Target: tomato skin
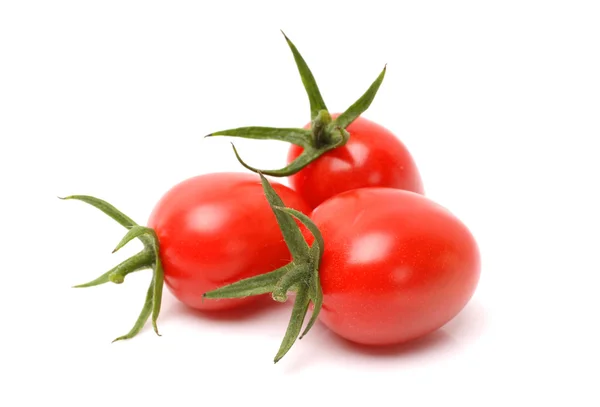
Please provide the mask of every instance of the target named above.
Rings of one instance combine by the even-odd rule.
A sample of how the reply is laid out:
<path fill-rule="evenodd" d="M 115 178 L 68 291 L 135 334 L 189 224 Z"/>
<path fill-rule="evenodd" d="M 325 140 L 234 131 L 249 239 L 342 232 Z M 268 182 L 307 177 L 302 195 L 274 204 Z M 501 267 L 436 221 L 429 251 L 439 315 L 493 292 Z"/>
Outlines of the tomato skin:
<path fill-rule="evenodd" d="M 381 126 L 360 116 L 345 129 L 351 134 L 348 142 L 343 146 L 327 152 L 303 169 L 290 177 L 290 184 L 313 208 L 333 196 L 352 189 L 367 187 L 385 187 L 403 189 L 423 194 L 424 190 L 420 175 L 412 156 L 402 142 L 388 130 Z M 288 154 L 287 163 L 291 162 L 301 154 L 303 150 L 300 146 L 292 145 Z M 311 128 L 309 123 L 305 128 Z M 340 116 L 336 113 L 333 118 Z"/>
<path fill-rule="evenodd" d="M 259 177 L 253 174 L 235 173 L 214 173 L 195 177 L 182 182 L 167 192 L 156 205 L 149 219 L 148 226 L 155 230 L 159 241 L 161 258 L 167 287 L 180 301 L 193 308 L 205 310 L 217 310 L 234 308 L 255 300 L 260 297 L 251 297 L 239 299 L 203 300 L 202 295 L 206 292 L 241 279 L 265 273 L 285 265 L 291 258 L 273 213 L 264 195 Z M 286 186 L 273 182 L 273 186 L 286 205 L 305 213 L 310 213 L 310 208 L 299 195 Z"/>
<path fill-rule="evenodd" d="M 344 338 L 359 343 L 373 345 L 397 344 L 420 337 L 439 328 L 453 318 L 467 304 L 475 289 L 480 275 L 480 259 L 477 244 L 468 229 L 446 209 L 421 195 L 396 189 L 378 188 L 366 188 L 351 191 L 335 196 L 315 209 L 311 217 L 323 234 L 325 249 L 320 270 L 320 277 L 324 297 L 320 320 L 329 328 Z"/>

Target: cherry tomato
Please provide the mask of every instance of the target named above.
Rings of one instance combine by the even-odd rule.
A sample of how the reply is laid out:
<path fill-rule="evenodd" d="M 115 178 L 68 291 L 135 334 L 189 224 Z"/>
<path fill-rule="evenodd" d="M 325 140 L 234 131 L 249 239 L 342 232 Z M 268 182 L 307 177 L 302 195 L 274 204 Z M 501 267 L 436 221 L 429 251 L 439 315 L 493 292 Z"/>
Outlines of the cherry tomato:
<path fill-rule="evenodd" d="M 193 308 L 208 310 L 227 309 L 253 301 L 256 297 L 217 300 L 203 299 L 201 294 L 241 279 L 261 274 L 285 265 L 291 258 L 273 213 L 264 195 L 259 177 L 253 174 L 231 173 L 215 173 L 198 176 L 182 182 L 167 192 L 156 205 L 149 219 L 148 226 L 155 230 L 160 246 L 160 256 L 164 271 L 164 279 L 171 292 L 182 302 Z M 301 197 L 288 187 L 277 183 L 272 184 L 286 205 L 305 213 L 310 213 L 310 209 Z"/>
<path fill-rule="evenodd" d="M 334 195 L 353 189 L 367 187 L 383 187 L 396 188 L 415 192 L 420 194 L 424 193 L 423 186 L 419 172 L 412 157 L 404 144 L 387 129 L 360 116 L 346 128 L 350 135 L 348 142 L 344 146 L 333 149 L 327 152 L 303 169 L 290 177 L 290 184 L 313 208 Z M 289 164 L 303 152 L 302 147 L 293 144 L 289 151 L 287 160 Z M 332 115 L 333 119 L 340 115 Z M 305 128 L 311 128 L 309 123 Z"/>
<path fill-rule="evenodd" d="M 363 344 L 380 345 L 401 343 L 421 336 L 439 328 L 458 314 L 472 296 L 478 282 L 480 271 L 480 259 L 477 244 L 468 229 L 446 209 L 421 195 L 401 190 L 384 188 L 365 188 L 346 192 L 332 198 L 315 209 L 311 217 L 322 233 L 325 244 L 320 270 L 320 278 L 323 294 L 323 305 L 319 318 L 329 328 L 346 339 Z"/>

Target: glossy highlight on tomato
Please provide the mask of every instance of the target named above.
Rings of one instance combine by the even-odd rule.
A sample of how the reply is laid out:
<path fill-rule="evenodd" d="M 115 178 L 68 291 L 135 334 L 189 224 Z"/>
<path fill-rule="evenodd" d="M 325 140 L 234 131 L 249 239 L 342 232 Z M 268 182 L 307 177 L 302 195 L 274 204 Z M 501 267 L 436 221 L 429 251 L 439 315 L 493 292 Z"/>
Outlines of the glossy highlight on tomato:
<path fill-rule="evenodd" d="M 383 188 L 366 188 L 351 191 L 335 196 L 314 210 L 311 217 L 323 236 L 325 248 L 320 267 L 320 277 L 323 294 L 323 304 L 319 319 L 330 329 L 346 339 L 362 344 L 383 345 L 402 343 L 422 336 L 441 327 L 459 313 L 471 297 L 477 285 L 480 271 L 480 259 L 477 244 L 466 226 L 446 209 L 421 195 L 406 191 Z"/>
<path fill-rule="evenodd" d="M 195 177 L 182 182 L 167 192 L 156 205 L 148 221 L 148 226 L 154 229 L 160 243 L 160 257 L 163 265 L 165 283 L 173 294 L 182 302 L 191 307 L 206 310 L 229 309 L 253 301 L 255 297 L 215 300 L 201 298 L 203 293 L 244 278 L 261 274 L 285 265 L 291 258 L 272 211 L 265 198 L 259 177 L 253 174 L 233 173 L 214 173 Z M 294 208 L 308 214 L 311 210 L 301 197 L 283 184 L 273 183 L 274 188 L 288 207 Z"/>
<path fill-rule="evenodd" d="M 410 153 L 403 143 L 392 133 L 382 126 L 363 117 L 359 117 L 346 128 L 350 135 L 349 140 L 345 145 L 329 151 L 325 153 L 316 160 L 295 174 L 290 176 L 290 185 L 314 208 L 329 198 L 340 193 L 357 188 L 370 187 L 385 187 L 401 189 L 423 194 L 424 190 L 419 171 Z M 293 162 L 303 151 L 302 147 L 295 145 L 291 145 L 288 155 L 288 163 Z M 335 118 L 340 115 L 331 115 Z M 304 128 L 310 128 L 309 124 Z"/>

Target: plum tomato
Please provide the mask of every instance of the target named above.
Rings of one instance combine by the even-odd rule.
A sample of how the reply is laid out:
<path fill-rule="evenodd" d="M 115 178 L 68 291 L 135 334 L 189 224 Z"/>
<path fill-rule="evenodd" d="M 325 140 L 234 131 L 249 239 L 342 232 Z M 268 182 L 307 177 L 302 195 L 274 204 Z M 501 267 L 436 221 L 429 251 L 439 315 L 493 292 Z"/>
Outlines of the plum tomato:
<path fill-rule="evenodd" d="M 346 144 L 342 146 L 327 152 L 298 172 L 290 176 L 290 185 L 314 208 L 329 198 L 342 192 L 363 187 L 385 187 L 401 189 L 423 194 L 424 190 L 420 174 L 412 157 L 405 145 L 391 132 L 382 126 L 361 116 L 351 123 L 346 129 L 350 136 Z M 303 150 L 299 145 L 291 145 L 287 160 L 290 164 L 299 157 Z M 333 119 L 340 115 L 332 115 Z M 309 123 L 305 128 L 311 128 Z"/>
<path fill-rule="evenodd" d="M 479 280 L 480 258 L 477 244 L 467 227 L 448 210 L 420 194 L 393 188 L 359 188 L 336 195 L 314 209 L 310 217 L 291 208 L 284 208 L 282 202 L 266 179 L 262 177 L 265 194 L 277 216 L 277 220 L 294 260 L 286 265 L 260 276 L 248 278 L 206 293 L 205 298 L 237 298 L 271 292 L 274 300 L 286 301 L 289 292 L 294 293 L 294 304 L 288 326 L 275 360 L 280 360 L 290 349 L 296 340 L 307 334 L 317 319 L 336 333 L 348 340 L 367 345 L 385 345 L 398 344 L 420 337 L 441 327 L 460 312 L 472 296 Z M 312 303 L 313 307 L 311 318 L 302 332 L 305 317 Z M 294 221 L 294 217 L 307 228 L 302 231 Z"/>
<path fill-rule="evenodd" d="M 148 221 L 148 227 L 140 226 L 109 203 L 91 196 L 75 195 L 64 198 L 83 201 L 99 209 L 129 230 L 114 251 L 118 250 L 134 238 L 140 239 L 144 246 L 142 250 L 94 280 L 75 287 L 90 287 L 110 282 L 121 284 L 128 274 L 144 269 L 152 269 L 152 277 L 140 315 L 130 331 L 116 340 L 133 338 L 139 332 L 151 316 L 154 329 L 158 335 L 156 321 L 160 311 L 164 282 L 179 301 L 191 307 L 202 310 L 220 310 L 242 306 L 255 298 L 226 299 L 220 300 L 203 299 L 204 292 L 250 277 L 262 274 L 286 264 L 292 258 L 278 226 L 277 219 L 267 201 L 259 178 L 253 174 L 231 173 L 212 173 L 198 176 L 184 181 L 170 189 L 157 203 Z M 282 198 L 285 205 L 304 213 L 310 213 L 310 208 L 298 194 L 288 187 L 276 183 L 273 187 Z"/>
<path fill-rule="evenodd" d="M 280 128 L 256 126 L 237 128 L 214 132 L 207 136 L 225 136 L 264 140 L 268 139 L 288 142 L 292 145 L 287 156 L 287 165 L 283 168 L 271 170 L 255 168 L 243 161 L 234 146 L 233 149 L 237 159 L 247 169 L 267 175 L 281 177 L 290 177 L 290 183 L 313 208 L 332 196 L 351 189 L 367 187 L 386 187 L 402 189 L 422 194 L 424 190 L 419 172 L 411 155 L 403 143 L 385 128 L 362 117 L 373 101 L 386 73 L 386 66 L 364 94 L 342 113 L 330 115 L 313 75 L 305 61 L 289 38 L 285 37 L 293 55 L 310 103 L 310 123 L 303 128 Z"/>
<path fill-rule="evenodd" d="M 330 329 L 346 339 L 363 344 L 377 345 L 396 344 L 420 337 L 441 327 L 459 313 L 474 293 L 480 275 L 480 259 L 477 244 L 467 227 L 448 210 L 421 195 L 396 189 L 378 188 L 366 188 L 351 191 L 335 196 L 314 210 L 311 218 L 322 233 L 325 249 L 319 270 L 323 296 L 323 304 L 319 319 Z"/>

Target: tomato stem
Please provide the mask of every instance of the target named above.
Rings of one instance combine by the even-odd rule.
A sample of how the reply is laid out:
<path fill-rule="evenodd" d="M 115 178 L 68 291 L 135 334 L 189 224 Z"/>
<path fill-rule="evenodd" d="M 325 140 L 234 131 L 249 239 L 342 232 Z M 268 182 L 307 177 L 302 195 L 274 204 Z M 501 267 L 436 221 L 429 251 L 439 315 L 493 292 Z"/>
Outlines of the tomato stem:
<path fill-rule="evenodd" d="M 288 292 L 296 292 L 293 309 L 288 326 L 279 350 L 274 358 L 275 364 L 289 351 L 297 339 L 305 335 L 314 324 L 320 311 L 322 303 L 322 293 L 318 271 L 322 254 L 324 249 L 324 243 L 321 233 L 309 217 L 298 211 L 285 207 L 282 201 L 265 177 L 259 172 L 266 197 L 276 217 L 283 236 L 293 258 L 291 262 L 281 268 L 265 274 L 242 280 L 206 293 L 202 297 L 211 299 L 230 298 L 237 298 L 270 293 L 275 301 L 286 302 Z M 295 219 L 305 226 L 314 237 L 314 242 L 309 247 Z M 301 335 L 302 328 L 311 300 L 314 306 L 311 318 Z"/>
<path fill-rule="evenodd" d="M 156 322 L 160 311 L 164 281 L 164 273 L 160 259 L 158 237 L 153 229 L 138 225 L 123 213 L 107 202 L 91 196 L 79 195 L 73 195 L 61 199 L 69 200 L 73 199 L 82 201 L 99 209 L 129 230 L 113 251 L 114 253 L 131 241 L 137 238 L 143 243 L 144 247 L 140 252 L 132 256 L 99 277 L 87 283 L 74 286 L 76 288 L 92 287 L 109 282 L 117 284 L 123 283 L 126 276 L 131 273 L 145 269 L 153 269 L 153 274 L 142 309 L 134 325 L 128 333 L 115 339 L 113 342 L 131 338 L 138 334 L 151 316 L 153 328 L 157 335 L 159 334 Z"/>
<path fill-rule="evenodd" d="M 321 110 L 314 119 L 311 124 L 312 132 L 314 139 L 314 146 L 321 147 L 331 143 L 331 138 L 329 135 L 328 127 L 332 120 L 331 116 L 327 110 Z"/>
<path fill-rule="evenodd" d="M 311 113 L 311 120 L 315 119 L 320 111 L 327 111 L 326 105 L 322 97 L 314 77 L 306 62 L 299 52 L 296 47 L 286 35 L 283 31 L 281 31 L 293 55 L 295 61 L 309 100 Z"/>
<path fill-rule="evenodd" d="M 220 136 L 227 136 L 266 140 L 266 139 L 283 141 L 303 147 L 303 152 L 292 163 L 280 169 L 272 170 L 260 170 L 245 163 L 234 148 L 235 156 L 243 166 L 252 171 L 278 177 L 289 176 L 295 174 L 325 153 L 346 144 L 350 136 L 346 128 L 364 112 L 369 108 L 385 76 L 386 66 L 377 78 L 360 98 L 335 120 L 331 118 L 314 77 L 305 61 L 295 46 L 285 34 L 283 34 L 292 53 L 309 100 L 311 115 L 311 130 L 296 128 L 244 127 L 215 132 L 205 137 Z"/>

